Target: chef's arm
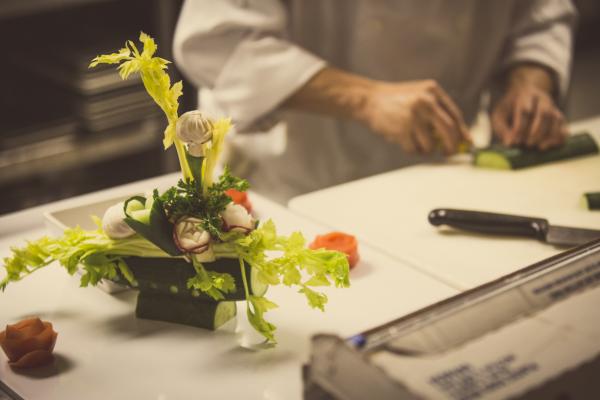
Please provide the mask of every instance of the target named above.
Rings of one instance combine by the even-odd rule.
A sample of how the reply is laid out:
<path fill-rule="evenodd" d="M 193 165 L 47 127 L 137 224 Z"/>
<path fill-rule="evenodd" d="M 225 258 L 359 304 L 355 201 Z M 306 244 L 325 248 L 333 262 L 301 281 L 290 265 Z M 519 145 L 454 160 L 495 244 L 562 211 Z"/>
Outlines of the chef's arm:
<path fill-rule="evenodd" d="M 238 132 L 251 130 L 281 108 L 283 102 L 288 107 L 322 113 L 333 116 L 354 119 L 370 127 L 373 132 L 399 144 L 405 151 L 428 153 L 439 145 L 448 153 L 456 152 L 459 143 L 469 139 L 460 111 L 446 93 L 433 81 L 391 83 L 375 81 L 328 67 L 325 61 L 285 39 L 283 34 L 287 21 L 287 11 L 279 0 L 269 0 L 242 3 L 237 0 L 194 0 L 184 2 L 175 34 L 174 51 L 176 62 L 186 77 L 198 87 L 208 89 L 221 112 L 234 119 Z"/>
<path fill-rule="evenodd" d="M 398 144 L 406 153 L 430 153 L 439 146 L 448 154 L 457 152 L 460 143 L 470 140 L 461 112 L 450 97 L 436 82 L 431 80 L 396 82 L 386 82 L 370 79 L 328 66 L 319 71 L 284 103 L 284 107 L 321 114 L 334 117 L 354 120 L 367 126 L 373 133 L 381 135 L 390 142 Z"/>
<path fill-rule="evenodd" d="M 492 126 L 495 134 L 506 146 L 520 146 L 536 148 L 543 150 L 561 144 L 567 135 L 566 121 L 560 107 L 568 87 L 572 48 L 572 31 L 576 16 L 574 7 L 568 0 L 536 0 L 517 4 L 514 11 L 513 28 L 502 57 L 501 69 L 506 73 L 499 75 L 504 81 L 504 92 L 492 111 Z"/>
<path fill-rule="evenodd" d="M 524 64 L 515 65 L 508 71 L 506 81 L 506 88 L 509 89 L 513 87 L 533 87 L 546 93 L 550 96 L 554 97 L 558 90 L 554 72 L 547 67 L 538 64 L 530 63 L 522 63 Z"/>

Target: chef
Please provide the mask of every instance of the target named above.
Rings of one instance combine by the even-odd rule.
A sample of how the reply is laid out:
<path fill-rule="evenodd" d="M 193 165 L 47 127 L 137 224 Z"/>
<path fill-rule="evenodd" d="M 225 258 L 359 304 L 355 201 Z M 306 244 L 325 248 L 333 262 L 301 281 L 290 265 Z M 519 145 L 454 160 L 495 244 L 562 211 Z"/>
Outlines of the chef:
<path fill-rule="evenodd" d="M 481 108 L 483 92 L 492 93 L 491 121 L 494 134 L 504 145 L 536 148 L 541 151 L 562 143 L 566 134 L 565 120 L 558 106 L 568 87 L 575 10 L 569 0 L 237 0 L 187 0 L 183 5 L 174 40 L 175 59 L 185 76 L 199 88 L 199 107 L 211 115 L 232 117 L 237 129 L 229 162 L 236 173 L 249 179 L 252 188 L 282 202 L 296 195 L 456 152 L 462 143 L 471 141 L 467 128 Z"/>

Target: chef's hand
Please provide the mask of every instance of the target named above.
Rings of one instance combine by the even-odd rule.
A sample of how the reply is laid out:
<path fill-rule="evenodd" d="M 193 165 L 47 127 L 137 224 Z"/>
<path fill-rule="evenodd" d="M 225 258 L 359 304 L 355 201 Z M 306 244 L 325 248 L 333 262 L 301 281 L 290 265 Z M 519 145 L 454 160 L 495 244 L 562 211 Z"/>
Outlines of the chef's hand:
<path fill-rule="evenodd" d="M 510 74 L 506 92 L 493 109 L 491 116 L 492 129 L 504 146 L 517 146 L 545 150 L 563 143 L 567 135 L 567 126 L 564 116 L 555 103 L 552 97 L 552 77 L 544 68 L 528 65 L 515 68 Z"/>
<path fill-rule="evenodd" d="M 374 132 L 397 144 L 407 153 L 432 153 L 440 145 L 446 154 L 455 153 L 460 143 L 471 140 L 459 109 L 445 91 L 434 81 L 430 80 L 396 83 L 376 81 L 331 67 L 325 67 L 283 103 L 284 107 L 324 114 L 330 116 L 355 120 L 367 126 Z"/>
<path fill-rule="evenodd" d="M 374 85 L 362 111 L 358 119 L 366 125 L 374 132 L 381 135 L 391 142 L 396 143 L 407 153 L 411 154 L 415 153 L 426 154 L 432 153 L 436 148 L 438 143 L 446 154 L 457 153 L 460 143 L 471 140 L 460 110 L 451 98 L 435 80 L 422 80 L 397 83 L 378 82 Z"/>

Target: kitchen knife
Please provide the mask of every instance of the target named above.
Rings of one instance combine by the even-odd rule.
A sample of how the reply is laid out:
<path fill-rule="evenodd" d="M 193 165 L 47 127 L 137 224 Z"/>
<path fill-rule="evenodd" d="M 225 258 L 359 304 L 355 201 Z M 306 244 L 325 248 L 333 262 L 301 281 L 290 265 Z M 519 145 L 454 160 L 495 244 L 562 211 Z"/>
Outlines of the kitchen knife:
<path fill-rule="evenodd" d="M 547 219 L 485 212 L 451 209 L 436 209 L 431 211 L 428 217 L 430 223 L 435 226 L 445 225 L 462 230 L 486 234 L 491 234 L 509 236 L 516 236 L 532 238 L 554 245 L 569 247 L 580 245 L 596 239 L 600 238 L 600 230 L 555 226 L 550 224 Z"/>

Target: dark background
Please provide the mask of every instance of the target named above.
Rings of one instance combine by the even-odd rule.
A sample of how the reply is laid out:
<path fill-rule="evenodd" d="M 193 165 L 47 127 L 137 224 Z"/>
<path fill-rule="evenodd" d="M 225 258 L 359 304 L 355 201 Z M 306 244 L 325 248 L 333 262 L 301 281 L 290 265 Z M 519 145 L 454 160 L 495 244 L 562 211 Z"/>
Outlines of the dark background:
<path fill-rule="evenodd" d="M 137 40 L 140 31 L 144 31 L 157 39 L 160 57 L 172 60 L 171 45 L 181 0 L 1 0 L 0 5 L 0 42 L 2 46 L 0 106 L 0 214 L 177 170 L 178 165 L 174 151 L 164 151 L 162 147 L 163 130 L 166 124 L 163 114 L 150 100 L 139 81 L 121 82 L 113 68 L 88 70 L 89 61 L 96 55 L 114 51 L 122 47 L 126 38 Z M 600 45 L 600 3 L 596 0 L 574 1 L 581 15 L 576 41 L 572 83 L 567 105 L 567 114 L 572 121 L 600 114 Z M 184 97 L 181 101 L 180 113 L 195 108 L 196 91 L 184 81 Z M 182 78 L 172 64 L 169 70 L 174 81 Z"/>

